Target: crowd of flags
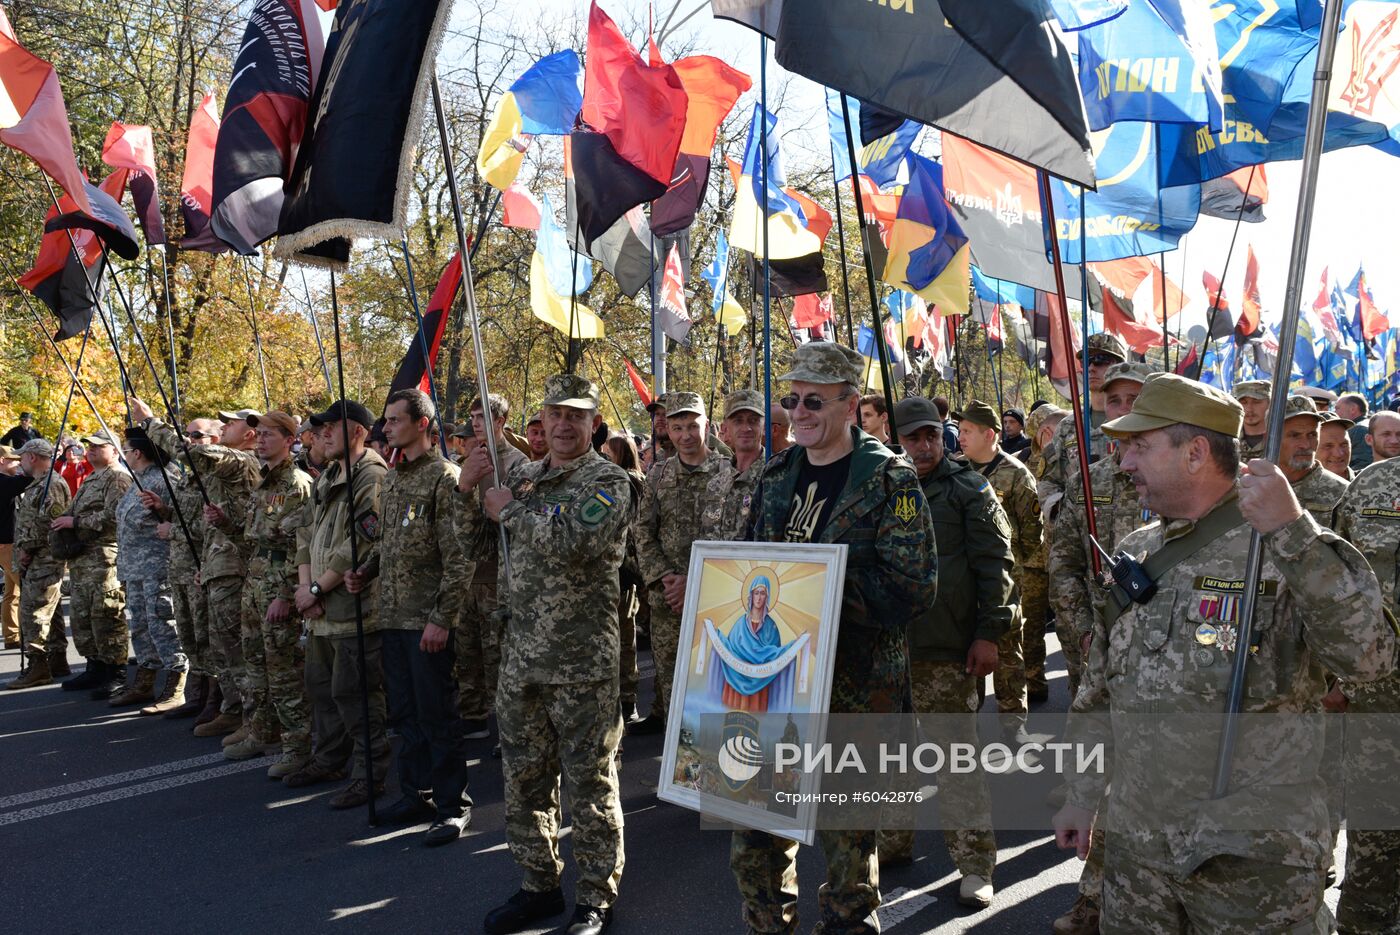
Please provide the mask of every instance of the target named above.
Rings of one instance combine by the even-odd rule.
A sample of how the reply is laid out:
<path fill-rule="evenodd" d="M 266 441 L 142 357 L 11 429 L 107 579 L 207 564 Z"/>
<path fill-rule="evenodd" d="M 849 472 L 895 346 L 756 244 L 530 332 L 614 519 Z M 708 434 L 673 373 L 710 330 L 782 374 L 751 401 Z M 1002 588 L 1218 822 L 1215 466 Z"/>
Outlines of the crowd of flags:
<path fill-rule="evenodd" d="M 712 0 L 713 15 L 752 27 L 782 66 L 825 86 L 832 175 L 839 189 L 856 184 L 864 211 L 852 240 L 868 251 L 880 286 L 882 317 L 845 332 L 872 359 L 884 339 L 897 376 L 912 366 L 946 368 L 957 323 L 971 315 L 997 350 L 1010 349 L 1057 381 L 1070 378 L 1083 326 L 1063 329 L 1052 256 L 1061 257 L 1065 294 L 1089 329 L 1114 330 L 1140 355 L 1159 347 L 1163 359 L 1221 385 L 1271 372 L 1279 334 L 1259 296 L 1260 259 L 1247 246 L 1243 293 L 1232 303 L 1215 271 L 1205 273 L 1208 334 L 1188 349 L 1169 324 L 1189 302 L 1162 265 L 1204 214 L 1246 224 L 1261 221 L 1268 198 L 1266 163 L 1300 157 L 1322 7 L 1316 0 L 1206 6 L 1192 0 L 951 0 L 850 5 Z M 475 160 L 479 176 L 499 191 L 504 225 L 536 233 L 529 273 L 532 315 L 577 340 L 601 339 L 607 323 L 589 303 L 597 263 L 627 295 L 651 307 L 658 328 L 679 345 L 690 343 L 691 228 L 710 188 L 717 133 L 754 81 L 713 55 L 668 60 L 651 36 L 639 51 L 597 3 L 591 4 L 584 53 L 567 48 L 533 62 L 496 101 Z M 256 0 L 221 110 L 208 94 L 191 115 L 181 188 L 182 249 L 250 255 L 275 237 L 279 255 L 343 269 L 357 237 L 402 238 L 409 187 L 437 51 L 451 3 L 431 0 L 379 0 L 341 6 L 335 0 Z M 95 186 L 78 169 L 58 77 L 51 66 L 24 50 L 0 9 L 0 141 L 29 155 L 65 193 L 48 218 L 35 267 L 19 281 L 55 311 L 64 338 L 82 333 L 101 294 L 103 244 L 124 256 L 138 249 L 133 226 L 118 204 L 128 192 L 147 245 L 164 243 L 151 133 L 147 127 L 114 122 L 101 150 L 111 173 Z M 842 335 L 826 270 L 833 211 L 787 183 L 780 121 L 757 95 L 741 159 L 728 161 L 733 209 L 700 276 L 710 290 L 709 312 L 730 334 L 751 324 L 760 297 L 777 302 L 794 340 Z M 1294 378 L 1319 385 L 1393 396 L 1400 379 L 1396 331 L 1359 273 L 1346 287 L 1324 274 L 1317 301 L 1301 310 Z M 1379 0 L 1347 0 L 1326 127 L 1326 149 L 1365 145 L 1400 154 L 1400 97 L 1389 88 L 1396 53 L 1388 43 L 1400 6 Z M 552 137 L 562 146 L 564 211 L 520 177 L 530 151 Z M 435 350 L 460 279 L 455 260 L 439 282 L 420 342 Z M 941 131 L 937 160 L 918 147 L 929 126 Z"/>

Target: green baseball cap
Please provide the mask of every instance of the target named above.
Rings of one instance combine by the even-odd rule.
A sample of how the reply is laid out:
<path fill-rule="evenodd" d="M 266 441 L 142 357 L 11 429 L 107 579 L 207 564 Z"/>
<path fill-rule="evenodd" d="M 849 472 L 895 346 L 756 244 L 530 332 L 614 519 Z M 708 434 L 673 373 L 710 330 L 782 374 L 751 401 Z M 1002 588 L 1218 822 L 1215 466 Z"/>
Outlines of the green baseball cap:
<path fill-rule="evenodd" d="M 1318 412 L 1314 403 L 1309 397 L 1300 395 L 1292 395 L 1285 402 L 1285 421 L 1297 417 L 1310 417 L 1316 420 L 1319 424 L 1325 420 L 1322 414 Z"/>
<path fill-rule="evenodd" d="M 589 379 L 573 374 L 556 374 L 545 379 L 543 405 L 596 410 L 599 404 L 599 390 Z"/>
<path fill-rule="evenodd" d="M 802 381 L 816 384 L 830 384 L 847 383 L 859 386 L 862 382 L 863 358 L 856 351 L 835 342 L 823 341 L 813 341 L 798 347 L 792 355 L 789 372 L 777 377 L 778 381 L 786 382 Z"/>
<path fill-rule="evenodd" d="M 902 436 L 928 426 L 943 427 L 943 421 L 936 405 L 929 399 L 923 397 L 909 396 L 896 403 L 894 411 L 895 423 L 898 434 Z"/>
<path fill-rule="evenodd" d="M 1102 431 L 1112 437 L 1120 438 L 1181 424 L 1193 425 L 1234 437 L 1238 436 L 1243 420 L 1243 409 L 1237 401 L 1226 393 L 1196 381 L 1172 373 L 1158 373 L 1147 379 L 1129 414 L 1103 424 Z"/>
<path fill-rule="evenodd" d="M 756 390 L 750 389 L 742 389 L 729 394 L 724 400 L 724 417 L 726 418 L 740 411 L 751 411 L 761 416 L 765 415 L 764 395 Z"/>
<path fill-rule="evenodd" d="M 119 447 L 118 441 L 105 429 L 100 429 L 95 432 L 80 438 L 80 441 L 86 446 L 108 446 Z"/>
<path fill-rule="evenodd" d="M 993 408 L 984 402 L 973 400 L 959 412 L 953 413 L 958 419 L 988 428 L 1000 430 L 1001 422 Z"/>
<path fill-rule="evenodd" d="M 1249 398 L 1269 401 L 1271 393 L 1271 382 L 1263 380 L 1252 380 L 1236 383 L 1233 388 L 1233 395 L 1238 400 Z"/>
<path fill-rule="evenodd" d="M 668 418 L 690 413 L 704 417 L 706 413 L 704 403 L 699 394 L 691 392 L 673 392 L 666 395 L 666 414 Z"/>

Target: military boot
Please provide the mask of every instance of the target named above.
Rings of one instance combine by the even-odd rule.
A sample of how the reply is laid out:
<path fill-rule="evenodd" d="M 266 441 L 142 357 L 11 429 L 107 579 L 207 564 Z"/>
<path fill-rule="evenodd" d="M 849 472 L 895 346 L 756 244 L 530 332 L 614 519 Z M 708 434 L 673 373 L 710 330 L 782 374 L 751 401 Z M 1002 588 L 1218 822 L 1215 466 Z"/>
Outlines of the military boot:
<path fill-rule="evenodd" d="M 219 737 L 231 733 L 240 729 L 242 721 L 240 715 L 219 713 L 211 720 L 195 727 L 192 734 L 197 737 Z"/>
<path fill-rule="evenodd" d="M 154 689 L 157 671 L 143 668 L 137 668 L 131 681 L 124 690 L 110 699 L 108 703 L 110 707 L 125 707 L 140 704 L 154 700 Z"/>
<path fill-rule="evenodd" d="M 210 678 L 205 675 L 196 675 L 187 679 L 183 703 L 171 709 L 164 712 L 164 718 L 169 719 L 179 719 L 197 716 L 204 708 L 208 700 Z"/>
<path fill-rule="evenodd" d="M 1098 935 L 1099 929 L 1100 909 L 1092 900 L 1081 894 L 1068 913 L 1053 921 L 1052 930 L 1056 935 Z"/>
<path fill-rule="evenodd" d="M 198 737 L 198 728 L 220 716 L 223 699 L 223 693 L 217 678 L 209 676 L 209 687 L 204 706 L 197 715 L 194 724 L 194 729 Z"/>
<path fill-rule="evenodd" d="M 52 677 L 64 677 L 71 676 L 72 672 L 66 656 L 66 651 L 62 650 L 49 651 L 47 656 Z"/>
<path fill-rule="evenodd" d="M 281 749 L 280 741 L 268 742 L 251 731 L 243 741 L 223 748 L 223 753 L 226 759 L 238 761 L 280 753 Z"/>
<path fill-rule="evenodd" d="M 96 685 L 98 677 L 102 669 L 102 663 L 92 659 L 86 659 L 86 669 L 78 675 L 64 681 L 60 687 L 65 691 L 74 691 L 91 689 Z"/>
<path fill-rule="evenodd" d="M 102 662 L 102 670 L 89 695 L 93 700 L 108 700 L 124 691 L 126 686 L 125 675 L 125 667 L 117 664 L 111 664 Z"/>
<path fill-rule="evenodd" d="M 140 714 L 146 716 L 150 716 L 162 714 L 175 710 L 184 704 L 183 694 L 187 676 L 185 672 L 178 672 L 168 671 L 166 675 L 165 683 L 161 693 L 152 704 L 142 708 Z"/>
<path fill-rule="evenodd" d="M 28 668 L 23 674 L 5 685 L 5 690 L 17 690 L 50 684 L 52 680 L 47 657 L 44 653 L 31 654 Z"/>

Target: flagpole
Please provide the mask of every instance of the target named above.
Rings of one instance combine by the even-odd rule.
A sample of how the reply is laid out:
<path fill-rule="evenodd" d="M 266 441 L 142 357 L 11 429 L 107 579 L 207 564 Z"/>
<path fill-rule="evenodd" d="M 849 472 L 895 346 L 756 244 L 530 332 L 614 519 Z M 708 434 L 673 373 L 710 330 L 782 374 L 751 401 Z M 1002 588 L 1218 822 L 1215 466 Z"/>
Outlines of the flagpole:
<path fill-rule="evenodd" d="M 1279 340 L 1279 352 L 1272 377 L 1265 459 L 1277 464 L 1281 446 L 1286 400 L 1298 329 L 1304 272 L 1308 253 L 1319 166 L 1323 148 L 1327 107 L 1332 75 L 1331 70 L 1343 0 L 1326 0 L 1320 31 L 1317 62 L 1307 122 L 1300 187 L 1290 255 L 1289 270 Z M 1262 535 L 1252 528 L 1245 566 L 1242 604 L 1225 713 L 1215 771 L 1212 795 L 1218 799 L 1228 794 L 1250 653 L 1262 566 Z"/>
<path fill-rule="evenodd" d="M 172 293 L 170 287 L 168 245 L 162 243 L 160 251 L 162 262 L 162 278 L 167 336 L 170 354 L 170 374 L 172 385 L 172 398 L 177 415 L 182 413 L 178 379 L 175 341 L 173 328 Z M 151 274 L 150 249 L 148 245 L 147 261 L 149 278 Z"/>
<path fill-rule="evenodd" d="M 467 242 L 462 211 L 438 78 L 434 71 L 431 83 L 432 96 L 453 211 L 454 226 L 458 242 L 466 309 L 473 342 L 478 384 L 478 394 L 486 407 L 489 400 L 489 387 L 478 311 L 475 298 L 471 255 Z M 492 465 L 493 486 L 502 486 L 505 480 L 501 470 L 495 431 L 487 431 L 485 441 Z M 511 571 L 508 539 L 504 527 L 498 524 L 500 561 L 509 579 Z M 483 407 L 483 416 L 489 409 Z"/>
<path fill-rule="evenodd" d="M 316 314 L 305 273 L 304 266 L 300 271 L 307 303 L 308 313 L 313 329 L 313 333 L 316 340 L 327 391 L 328 397 L 334 399 L 334 390 Z"/>
<path fill-rule="evenodd" d="M 257 320 L 254 294 L 250 272 L 251 258 L 245 258 L 243 266 L 249 301 L 249 307 L 255 346 L 255 350 L 264 398 L 265 410 L 271 410 L 270 394 L 264 364 L 264 357 Z"/>
<path fill-rule="evenodd" d="M 406 266 L 409 294 L 417 326 L 417 337 L 423 357 L 430 393 L 435 409 L 442 411 L 435 385 L 435 379 L 430 350 L 426 336 L 425 325 L 416 291 L 416 281 L 406 236 L 401 239 L 401 246 Z M 445 458 L 448 454 L 447 440 L 443 420 L 438 418 L 440 448 Z M 482 396 L 483 413 L 489 431 L 494 427 L 490 413 L 489 400 Z M 447 307 L 442 310 L 445 316 L 451 304 L 450 299 Z"/>
<path fill-rule="evenodd" d="M 1158 280 L 1160 285 L 1162 306 L 1163 368 L 1164 372 L 1171 372 L 1170 353 L 1170 339 L 1169 314 L 1167 306 L 1167 295 L 1165 265 L 1165 252 L 1158 252 Z"/>
<path fill-rule="evenodd" d="M 1226 278 L 1245 210 L 1257 165 L 1251 167 L 1244 194 L 1234 227 L 1220 278 L 1220 285 L 1207 318 L 1207 330 L 1206 339 L 1207 343 L 1215 342 L 1214 329 L 1215 322 L 1223 296 L 1225 278 Z M 1201 366 L 1197 365 L 1193 379 L 1199 379 L 1201 372 Z"/>
<path fill-rule="evenodd" d="M 665 338 L 664 331 L 657 326 L 656 251 L 656 238 L 650 227 L 650 212 L 648 211 L 649 261 L 649 286 L 652 366 L 653 370 L 653 399 L 658 400 L 666 391 L 667 380 Z"/>
<path fill-rule="evenodd" d="M 570 306 L 568 340 L 566 355 L 566 372 L 573 373 L 581 356 L 581 348 L 575 336 L 575 328 L 577 321 L 577 282 L 578 252 L 570 244 L 571 261 Z M 574 244 L 579 242 L 581 220 L 576 216 Z"/>
<path fill-rule="evenodd" d="M 767 36 L 760 32 L 760 92 L 762 112 L 760 122 L 760 163 L 762 199 L 763 288 L 763 324 L 764 390 L 765 408 L 771 416 L 772 400 L 771 338 L 771 264 L 769 238 L 770 215 L 769 192 L 768 105 L 767 80 Z M 765 457 L 772 456 L 772 419 L 768 417 L 765 421 Z"/>
<path fill-rule="evenodd" d="M 62 444 L 63 435 L 67 426 L 74 392 L 78 384 L 77 372 L 81 369 L 86 348 L 89 342 L 92 329 L 91 318 L 84 332 L 77 359 L 77 371 L 70 371 L 71 381 L 64 408 L 55 438 L 55 460 L 63 455 L 58 449 Z M 46 477 L 44 490 L 40 497 L 39 504 L 40 510 L 46 504 L 53 476 L 57 472 L 51 470 Z"/>
<path fill-rule="evenodd" d="M 1087 254 L 1086 195 L 1085 191 L 1081 186 L 1079 200 L 1081 300 L 1082 354 L 1082 372 L 1083 402 L 1082 409 L 1076 404 L 1076 421 L 1082 421 L 1084 434 L 1080 439 L 1081 451 L 1087 458 L 1091 453 L 1087 447 L 1083 447 L 1092 436 L 1092 393 L 1090 385 L 1088 358 L 1088 342 L 1090 325 L 1089 314 L 1089 286 L 1087 264 Z M 1074 359 L 1071 333 L 1067 328 L 1063 334 L 1067 354 Z M 1046 178 L 1047 199 L 1052 197 L 1048 174 Z M 1094 502 L 1086 495 L 1086 503 Z M 1095 556 L 1097 569 L 1097 552 L 1092 550 Z M 1057 233 L 1057 228 L 1052 226 L 1051 230 Z M 1097 534 L 1091 530 L 1091 535 Z"/>
<path fill-rule="evenodd" d="M 834 143 L 829 140 L 829 150 L 832 155 L 832 166 L 833 188 L 836 205 L 836 215 L 844 302 L 849 345 L 855 347 L 856 343 L 850 298 L 846 253 L 846 245 L 841 203 L 839 178 L 837 179 L 836 159 Z M 852 173 L 856 168 L 852 166 Z"/>
<path fill-rule="evenodd" d="M 1081 482 L 1086 504 L 1094 504 L 1089 467 L 1089 420 L 1080 416 L 1088 411 L 1088 360 L 1080 362 L 1084 374 L 1085 398 L 1081 400 L 1080 385 L 1076 380 L 1071 325 L 1068 311 L 1060 244 L 1054 210 L 1053 195 L 1049 173 L 1038 169 L 1037 174 L 1045 212 L 1045 222 L 1051 234 L 1048 238 L 1051 247 L 1062 333 L 1062 347 L 1068 360 L 1070 387 Z M 1090 536 L 1097 539 L 1097 527 L 1094 509 L 1085 508 L 1086 527 Z M 1084 347 L 1087 352 L 1087 276 L 1082 275 L 1085 298 L 1083 311 L 1085 328 Z M 1089 551 L 1095 579 L 1101 574 L 1101 562 L 1096 550 Z M 1084 255 L 1081 240 L 1081 262 Z M 1081 233 L 1083 213 L 1081 206 Z M 1051 345 L 1052 354 L 1054 349 L 1052 336 Z"/>

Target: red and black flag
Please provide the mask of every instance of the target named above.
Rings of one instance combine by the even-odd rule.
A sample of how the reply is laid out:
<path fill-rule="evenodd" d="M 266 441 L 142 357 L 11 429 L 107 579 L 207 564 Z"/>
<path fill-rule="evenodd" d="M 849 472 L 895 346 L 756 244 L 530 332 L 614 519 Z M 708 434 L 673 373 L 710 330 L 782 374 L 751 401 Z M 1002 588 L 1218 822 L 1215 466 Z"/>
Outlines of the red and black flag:
<path fill-rule="evenodd" d="M 306 135 L 296 159 L 277 227 L 277 253 L 315 264 L 343 268 L 348 260 L 351 240 L 361 236 L 396 241 L 403 236 L 424 110 L 439 45 L 453 5 L 445 0 L 357 0 L 340 4 L 326 49 L 322 80 L 315 90 Z"/>
<path fill-rule="evenodd" d="M 47 218 L 44 228 L 46 232 L 61 232 L 67 230 L 82 230 L 91 232 L 114 253 L 126 260 L 134 260 L 141 254 L 134 225 L 121 206 L 119 201 L 124 191 L 127 174 L 125 170 L 118 170 L 107 177 L 100 187 L 84 181 L 84 190 L 90 208 L 86 210 L 70 202 L 71 207 Z"/>
<path fill-rule="evenodd" d="M 303 136 L 325 46 L 326 15 L 315 0 L 255 0 L 227 94 L 214 157 L 211 232 L 241 255 L 253 255 L 260 244 L 276 234 L 284 200 L 284 187 L 291 174 Z"/>
<path fill-rule="evenodd" d="M 165 236 L 160 207 L 152 132 L 149 126 L 129 125 L 114 121 L 104 142 L 101 155 L 104 163 L 125 174 L 124 185 L 131 193 L 136 213 L 148 245 L 165 244 Z"/>
<path fill-rule="evenodd" d="M 564 137 L 564 157 L 566 192 L 566 238 L 576 251 L 590 256 L 615 278 L 621 292 L 629 297 L 635 297 L 650 282 L 658 267 L 662 265 L 667 247 L 664 238 L 654 236 L 645 211 L 639 206 L 633 206 L 602 235 L 589 242 L 576 235 L 580 228 L 577 205 L 578 189 L 572 163 L 573 142 L 570 137 Z"/>
<path fill-rule="evenodd" d="M 418 389 L 426 393 L 430 391 L 429 362 L 435 367 L 450 310 L 461 284 L 461 265 L 458 254 L 454 254 L 444 270 L 435 289 L 423 318 L 421 339 L 416 329 L 410 338 L 407 351 L 391 383 L 390 394 L 403 389 Z M 423 341 L 428 345 L 428 358 L 423 357 Z"/>
<path fill-rule="evenodd" d="M 180 193 L 180 203 L 185 233 L 180 245 L 182 249 L 220 253 L 229 249 L 226 244 L 214 236 L 209 224 L 212 211 L 214 161 L 220 122 L 214 95 L 206 94 L 192 116 L 188 133 L 184 167 Z"/>
<path fill-rule="evenodd" d="M 660 198 L 670 187 L 686 125 L 687 95 L 677 71 L 670 65 L 652 66 L 640 56 L 609 17 L 595 3 L 591 6 L 581 125 L 572 135 L 572 169 L 575 181 L 575 228 L 568 233 L 586 246 L 604 235 L 633 207 Z"/>

